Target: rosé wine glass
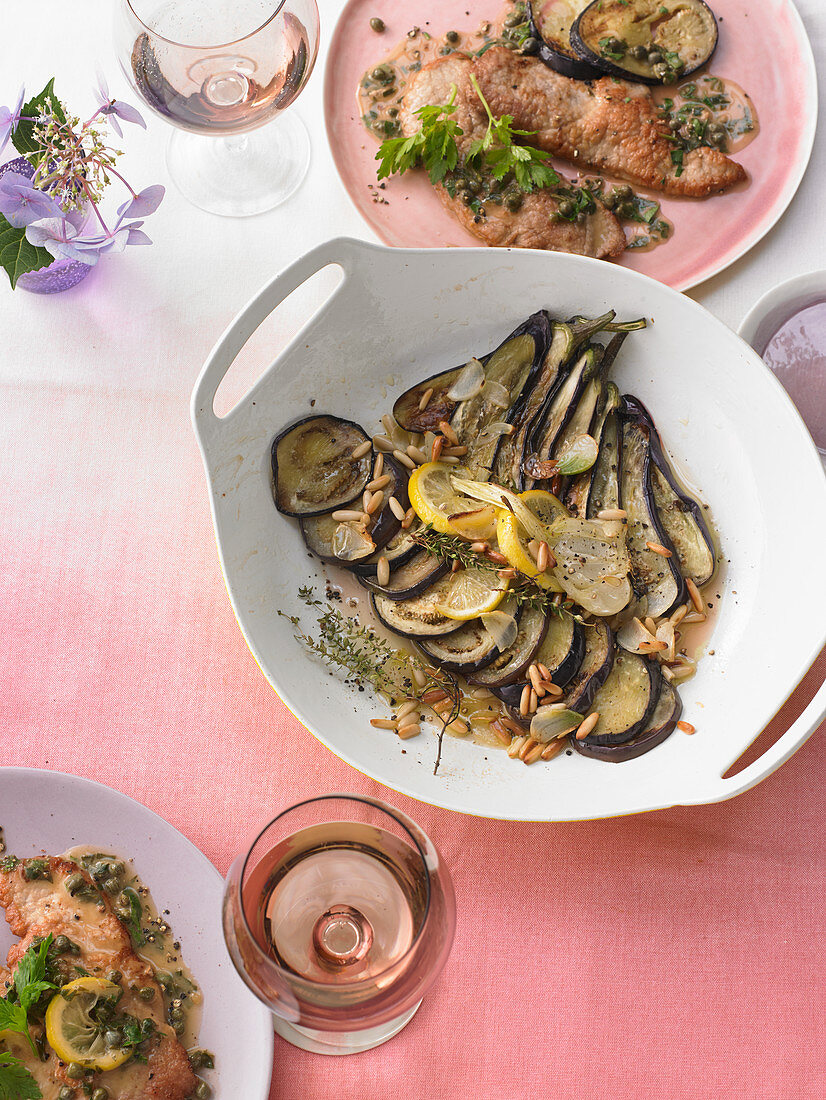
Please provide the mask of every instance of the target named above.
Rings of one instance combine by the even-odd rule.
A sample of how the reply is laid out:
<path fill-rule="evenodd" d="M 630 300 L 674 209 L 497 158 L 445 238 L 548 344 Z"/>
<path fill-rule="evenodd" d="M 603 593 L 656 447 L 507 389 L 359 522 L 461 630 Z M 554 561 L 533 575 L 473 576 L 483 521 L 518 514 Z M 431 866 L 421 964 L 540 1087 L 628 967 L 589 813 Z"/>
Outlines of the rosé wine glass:
<path fill-rule="evenodd" d="M 364 796 L 333 794 L 307 799 L 282 811 L 254 839 L 250 848 L 233 863 L 226 882 L 223 919 L 225 937 L 233 963 L 249 988 L 273 1011 L 275 1031 L 294 1045 L 313 1052 L 334 1055 L 356 1053 L 380 1045 L 398 1033 L 412 1017 L 449 956 L 455 928 L 455 902 L 451 878 L 433 843 L 411 819 L 381 801 Z"/>
<path fill-rule="evenodd" d="M 283 114 L 303 89 L 313 69 L 318 49 L 319 21 L 316 0 L 235 0 L 209 3 L 202 0 L 117 0 L 115 7 L 115 44 L 122 70 L 145 102 L 175 128 L 168 145 L 167 162 L 171 177 L 187 199 L 204 210 L 226 216 L 246 216 L 261 213 L 286 200 L 302 182 L 310 160 L 310 143 L 305 126 L 294 114 Z"/>

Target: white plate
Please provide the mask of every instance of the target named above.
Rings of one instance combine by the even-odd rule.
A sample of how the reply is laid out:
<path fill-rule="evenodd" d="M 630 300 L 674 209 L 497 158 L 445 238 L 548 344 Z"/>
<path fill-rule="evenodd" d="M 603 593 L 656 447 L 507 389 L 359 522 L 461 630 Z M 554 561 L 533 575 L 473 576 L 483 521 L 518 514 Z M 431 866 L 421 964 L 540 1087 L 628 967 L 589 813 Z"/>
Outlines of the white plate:
<path fill-rule="evenodd" d="M 265 1100 L 269 1095 L 272 1071 L 273 1033 L 270 1013 L 247 989 L 234 969 L 225 946 L 221 926 L 223 882 L 217 870 L 195 846 L 163 819 L 127 796 L 92 781 L 65 774 L 36 769 L 0 768 L 0 820 L 8 852 L 23 858 L 43 853 L 57 854 L 76 844 L 90 844 L 132 860 L 135 871 L 149 888 L 160 909 L 170 911 L 169 920 L 184 957 L 204 995 L 203 1018 L 197 1042 L 216 1055 L 216 1069 L 205 1073 L 216 1100 Z M 4 959 L 14 940 L 4 921 L 0 919 L 0 958 Z"/>
<path fill-rule="evenodd" d="M 477 815 L 525 820 L 573 820 L 725 799 L 752 786 L 782 763 L 812 732 L 826 712 L 826 686 L 782 738 L 755 763 L 728 780 L 721 778 L 786 700 L 825 642 L 826 590 L 816 569 L 826 542 L 826 479 L 811 439 L 783 389 L 751 348 L 700 306 L 682 295 L 635 272 L 589 259 L 550 253 L 469 249 L 399 251 L 341 239 L 320 246 L 267 285 L 227 330 L 204 367 L 193 395 L 193 419 L 204 459 L 221 562 L 237 619 L 260 667 L 290 709 L 315 735 L 346 761 L 392 788 L 430 803 Z M 614 765 L 567 755 L 529 768 L 470 743 L 448 738 L 440 772 L 433 776 L 434 738 L 426 735 L 404 743 L 369 726 L 368 719 L 384 710 L 369 694 L 353 691 L 308 656 L 279 612 L 306 613 L 296 592 L 314 573 L 296 523 L 276 513 L 271 496 L 270 445 L 275 433 L 313 408 L 361 421 L 370 430 L 398 393 L 415 381 L 494 346 L 532 311 L 544 307 L 560 318 L 579 312 L 595 317 L 611 307 L 624 319 L 645 314 L 654 323 L 629 337 L 615 372 L 617 383 L 647 403 L 677 464 L 688 469 L 710 504 L 727 561 L 718 585 L 722 597 L 710 648 L 695 678 L 681 689 L 686 718 L 698 728 L 693 738 L 678 733 L 640 759 Z M 245 397 L 221 420 L 213 411 L 215 393 L 238 351 L 264 318 L 294 289 L 327 264 L 338 264 L 345 275 L 335 292 Z"/>

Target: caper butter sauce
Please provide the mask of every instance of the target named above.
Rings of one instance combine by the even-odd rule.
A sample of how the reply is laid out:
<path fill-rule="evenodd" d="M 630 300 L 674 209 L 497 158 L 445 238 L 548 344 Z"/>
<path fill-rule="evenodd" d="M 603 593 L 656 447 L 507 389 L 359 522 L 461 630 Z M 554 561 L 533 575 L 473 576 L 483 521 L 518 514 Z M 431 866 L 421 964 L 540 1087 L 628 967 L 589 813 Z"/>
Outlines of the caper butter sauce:
<path fill-rule="evenodd" d="M 213 1054 L 198 1047 L 197 1040 L 203 1001 L 202 993 L 183 959 L 181 948 L 164 913 L 160 913 L 147 887 L 130 866 L 130 861 L 91 846 L 78 845 L 66 851 L 63 857 L 76 863 L 87 872 L 111 901 L 116 914 L 130 932 L 136 954 L 150 965 L 163 992 L 165 1017 L 186 1050 L 194 1072 L 199 1075 L 215 1066 Z M 111 1100 L 117 1100 L 120 1088 L 129 1084 L 129 1062 L 122 1067 L 106 1073 L 106 1084 Z M 208 1081 L 202 1080 L 193 1095 L 195 1100 L 206 1100 L 212 1095 Z M 83 877 L 78 875 L 80 890 L 89 885 Z"/>
<path fill-rule="evenodd" d="M 440 35 L 418 26 L 411 27 L 403 40 L 391 48 L 384 58 L 364 74 L 358 88 L 359 113 L 365 126 L 378 142 L 401 134 L 398 118 L 408 78 L 435 58 L 457 52 L 478 56 L 494 44 L 525 53 L 533 53 L 538 44 L 529 35 L 528 17 L 524 0 L 509 2 L 494 21 L 484 21 L 472 32 L 452 28 Z M 669 238 L 674 227 L 662 214 L 658 200 L 638 194 L 626 183 L 609 181 L 599 177 L 580 177 L 575 185 L 556 189 L 561 200 L 557 217 L 572 221 L 591 213 L 598 199 L 611 209 L 626 229 L 627 249 L 647 250 Z M 485 203 L 504 206 L 511 212 L 518 211 L 522 202 L 522 191 L 513 179 L 498 180 L 471 167 L 461 166 L 445 178 L 445 187 L 479 216 L 484 216 Z M 384 22 L 373 18 L 369 28 L 378 34 L 384 33 Z M 374 201 L 382 201 L 374 190 Z"/>
<path fill-rule="evenodd" d="M 674 136 L 675 147 L 690 150 L 703 146 L 717 148 L 729 155 L 740 151 L 758 135 L 759 125 L 756 110 L 750 96 L 735 82 L 710 74 L 705 74 L 686 81 L 675 89 L 659 90 L 658 97 L 660 115 L 669 126 Z"/>

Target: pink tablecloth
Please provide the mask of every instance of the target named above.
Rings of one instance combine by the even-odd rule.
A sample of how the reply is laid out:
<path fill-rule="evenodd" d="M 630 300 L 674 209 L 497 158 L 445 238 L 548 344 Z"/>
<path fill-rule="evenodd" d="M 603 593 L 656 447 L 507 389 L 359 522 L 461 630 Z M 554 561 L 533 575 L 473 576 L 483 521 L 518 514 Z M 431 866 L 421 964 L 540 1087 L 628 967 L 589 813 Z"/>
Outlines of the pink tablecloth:
<path fill-rule="evenodd" d="M 377 792 L 413 815 L 435 839 L 453 872 L 459 903 L 457 943 L 444 974 L 407 1030 L 384 1048 L 349 1059 L 324 1059 L 277 1042 L 272 1100 L 398 1100 L 402 1097 L 496 1100 L 726 1097 L 802 1100 L 826 1095 L 823 961 L 826 945 L 824 912 L 826 739 L 818 735 L 762 786 L 729 803 L 577 825 L 519 825 L 465 818 L 405 800 L 373 784 L 337 760 L 292 718 L 260 675 L 234 622 L 219 573 L 200 464 L 188 420 L 188 396 L 202 357 L 238 302 L 166 294 L 130 258 L 96 272 L 81 289 L 49 302 L 20 296 L 13 350 L 2 371 L 4 459 L 0 484 L 3 591 L 0 620 L 3 684 L 0 711 L 3 762 L 65 770 L 108 782 L 166 816 L 224 870 L 252 827 L 298 796 L 332 789 Z"/>

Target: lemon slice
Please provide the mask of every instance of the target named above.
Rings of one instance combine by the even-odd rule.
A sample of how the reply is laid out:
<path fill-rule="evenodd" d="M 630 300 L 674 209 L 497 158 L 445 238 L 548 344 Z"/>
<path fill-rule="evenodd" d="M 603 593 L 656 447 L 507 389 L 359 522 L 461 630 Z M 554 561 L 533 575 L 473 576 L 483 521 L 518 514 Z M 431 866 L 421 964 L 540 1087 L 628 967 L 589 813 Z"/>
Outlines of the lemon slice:
<path fill-rule="evenodd" d="M 103 1072 L 117 1068 L 129 1059 L 132 1053 L 130 1049 L 107 1049 L 102 1035 L 103 1027 L 92 1017 L 98 1003 L 107 1000 L 116 1000 L 122 992 L 118 984 L 85 975 L 65 985 L 51 1000 L 45 1014 L 46 1034 L 49 1044 L 63 1062 L 79 1064 L 85 1068 Z"/>
<path fill-rule="evenodd" d="M 449 575 L 441 584 L 434 606 L 435 610 L 446 617 L 456 620 L 465 621 L 494 610 L 500 604 L 508 589 L 508 581 L 499 578 L 495 571 L 467 568 Z"/>
<path fill-rule="evenodd" d="M 552 591 L 563 591 L 562 587 L 550 572 L 541 573 L 537 570 L 536 563 L 528 548 L 529 538 L 522 529 L 513 513 L 503 510 L 500 514 L 497 523 L 497 538 L 500 552 L 505 555 L 511 565 L 522 573 L 536 582 L 539 586 Z M 549 526 L 559 517 L 567 517 L 569 513 L 554 495 L 544 490 L 529 490 L 520 494 L 520 498 L 545 526 Z"/>
<path fill-rule="evenodd" d="M 471 539 L 492 537 L 492 516 L 489 507 L 454 490 L 451 480 L 457 474 L 457 467 L 442 463 L 430 462 L 419 467 L 411 473 L 408 484 L 408 494 L 410 503 L 423 523 L 444 534 L 458 534 Z M 456 525 L 451 524 L 449 517 L 461 513 L 461 522 Z M 478 531 L 473 525 L 478 519 Z"/>

